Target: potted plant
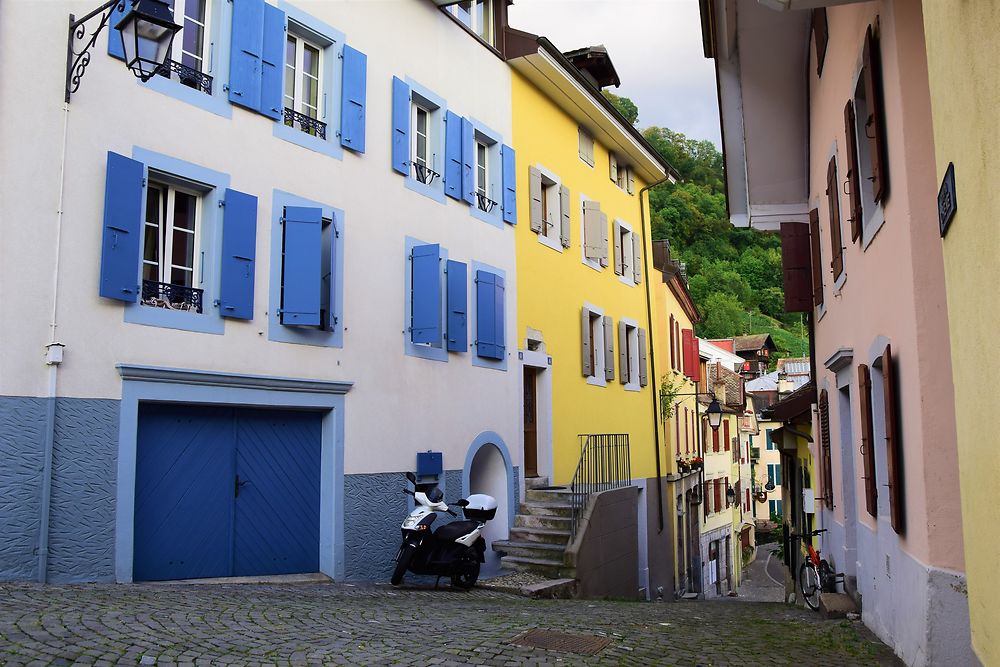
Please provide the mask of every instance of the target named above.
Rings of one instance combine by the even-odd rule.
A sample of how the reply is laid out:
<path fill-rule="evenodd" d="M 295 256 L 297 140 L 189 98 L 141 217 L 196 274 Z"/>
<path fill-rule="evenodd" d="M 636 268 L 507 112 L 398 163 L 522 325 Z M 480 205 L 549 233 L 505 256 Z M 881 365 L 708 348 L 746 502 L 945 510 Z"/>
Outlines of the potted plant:
<path fill-rule="evenodd" d="M 693 470 L 698 470 L 702 469 L 703 465 L 703 457 L 695 457 L 690 460 L 690 465 Z"/>
<path fill-rule="evenodd" d="M 678 467 L 679 471 L 683 474 L 690 472 L 691 468 L 689 462 L 684 459 L 677 459 Z"/>

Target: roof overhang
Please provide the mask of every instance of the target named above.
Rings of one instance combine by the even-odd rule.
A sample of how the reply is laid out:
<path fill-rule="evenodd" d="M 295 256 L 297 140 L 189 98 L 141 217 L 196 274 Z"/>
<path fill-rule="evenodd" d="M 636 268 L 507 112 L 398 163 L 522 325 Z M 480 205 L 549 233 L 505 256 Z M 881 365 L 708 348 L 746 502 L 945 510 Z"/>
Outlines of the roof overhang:
<path fill-rule="evenodd" d="M 597 90 L 582 80 L 582 76 L 546 38 L 539 36 L 536 48 L 527 53 L 509 58 L 510 65 L 595 137 L 601 143 L 617 153 L 634 167 L 637 173 L 646 183 L 651 184 L 669 178 L 673 180 L 677 177 L 665 162 L 634 128 L 618 118 Z"/>
<path fill-rule="evenodd" d="M 806 11 L 777 12 L 757 2 L 737 2 L 733 0 L 703 0 L 701 6 L 705 55 L 715 59 L 730 219 L 734 226 L 777 231 L 781 222 L 808 222 L 808 130 L 807 79 L 810 13 Z"/>

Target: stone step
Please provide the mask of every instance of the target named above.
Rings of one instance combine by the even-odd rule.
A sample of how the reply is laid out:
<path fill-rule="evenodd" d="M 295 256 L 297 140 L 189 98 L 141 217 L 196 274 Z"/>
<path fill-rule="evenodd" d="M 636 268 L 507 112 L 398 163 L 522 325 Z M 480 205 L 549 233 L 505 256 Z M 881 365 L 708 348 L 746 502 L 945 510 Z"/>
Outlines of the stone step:
<path fill-rule="evenodd" d="M 520 513 L 535 516 L 556 516 L 568 518 L 572 518 L 572 508 L 569 503 L 549 502 L 525 502 L 521 504 Z"/>
<path fill-rule="evenodd" d="M 533 527 L 515 527 L 510 530 L 510 537 L 512 541 L 532 542 L 552 544 L 557 544 L 564 547 L 568 544 L 570 536 L 570 532 L 567 525 L 567 530 Z"/>
<path fill-rule="evenodd" d="M 569 489 L 562 487 L 550 487 L 548 488 L 543 488 L 527 490 L 525 494 L 525 502 L 544 502 L 571 503 L 571 493 Z"/>
<path fill-rule="evenodd" d="M 576 589 L 576 580 L 569 578 L 558 579 L 548 580 L 535 584 L 528 584 L 520 588 L 520 594 L 529 597 L 537 599 L 573 599 Z"/>
<path fill-rule="evenodd" d="M 549 485 L 549 477 L 525 477 L 525 490 L 540 488 L 538 487 L 544 487 Z"/>
<path fill-rule="evenodd" d="M 508 567 L 517 570 L 531 572 L 555 579 L 562 578 L 575 578 L 575 569 L 566 565 L 560 560 L 545 559 L 511 556 L 504 556 L 501 562 L 504 567 Z"/>
<path fill-rule="evenodd" d="M 535 542 L 501 540 L 492 542 L 492 549 L 510 556 L 562 561 L 565 550 L 563 545 L 550 544 Z"/>
<path fill-rule="evenodd" d="M 569 532 L 571 527 L 572 521 L 571 517 L 540 515 L 518 514 L 515 518 L 515 528 L 533 528 L 552 529 Z"/>

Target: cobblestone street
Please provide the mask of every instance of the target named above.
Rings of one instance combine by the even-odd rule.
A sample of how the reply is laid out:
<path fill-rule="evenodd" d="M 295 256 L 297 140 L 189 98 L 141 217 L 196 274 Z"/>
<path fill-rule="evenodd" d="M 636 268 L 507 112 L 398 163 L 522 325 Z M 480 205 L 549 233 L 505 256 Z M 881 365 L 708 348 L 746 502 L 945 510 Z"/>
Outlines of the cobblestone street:
<path fill-rule="evenodd" d="M 885 647 L 871 640 L 860 625 L 841 621 L 822 622 L 816 614 L 779 604 L 710 602 L 652 603 L 578 601 L 536 601 L 481 589 L 468 593 L 449 589 L 403 588 L 333 584 L 285 585 L 52 585 L 0 584 L 0 665 L 124 664 L 201 665 L 413 664 L 418 665 L 662 664 L 667 665 L 809 665 L 839 667 L 847 665 L 897 664 Z M 511 640 L 534 628 L 610 639 L 606 647 L 591 656 L 516 645 Z"/>

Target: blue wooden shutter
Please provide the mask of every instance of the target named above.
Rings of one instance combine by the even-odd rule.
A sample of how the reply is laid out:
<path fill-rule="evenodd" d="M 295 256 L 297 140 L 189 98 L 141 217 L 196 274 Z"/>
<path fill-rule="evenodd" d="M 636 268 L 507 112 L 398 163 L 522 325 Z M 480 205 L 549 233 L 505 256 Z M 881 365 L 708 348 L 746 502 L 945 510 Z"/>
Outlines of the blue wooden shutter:
<path fill-rule="evenodd" d="M 397 77 L 393 77 L 392 102 L 392 169 L 404 175 L 409 175 L 409 158 L 410 142 L 409 138 L 410 124 L 410 86 Z"/>
<path fill-rule="evenodd" d="M 494 359 L 503 359 L 505 352 L 504 325 L 504 279 L 500 276 L 487 271 L 478 270 L 476 276 L 477 312 L 477 330 L 476 334 L 477 356 Z"/>
<path fill-rule="evenodd" d="M 516 167 L 515 150 L 511 147 L 507 145 L 502 145 L 502 163 L 503 201 L 502 205 L 504 222 L 511 224 L 516 224 L 517 220 L 516 211 Z"/>
<path fill-rule="evenodd" d="M 123 8 L 120 12 L 117 2 L 112 8 L 108 23 L 109 28 L 108 41 L 108 54 L 114 57 L 124 60 L 124 55 L 121 32 L 115 28 L 118 23 L 131 8 L 131 1 L 125 0 Z"/>
<path fill-rule="evenodd" d="M 335 213 L 331 221 L 329 256 L 329 273 L 327 286 L 329 291 L 328 302 L 329 308 L 325 325 L 328 331 L 335 331 L 338 323 L 337 318 L 337 305 L 336 301 L 337 283 L 339 277 L 337 263 L 337 249 L 339 241 L 339 235 L 336 216 Z"/>
<path fill-rule="evenodd" d="M 141 231 L 143 221 L 143 194 L 144 164 L 109 151 L 107 164 L 99 295 L 105 297 L 127 302 L 136 302 L 138 293 Z"/>
<path fill-rule="evenodd" d="M 441 247 L 437 244 L 413 246 L 411 260 L 411 342 L 416 343 L 425 343 L 439 348 L 442 342 L 441 319 L 441 296 L 439 260 Z"/>
<path fill-rule="evenodd" d="M 256 234 L 258 197 L 226 188 L 223 227 L 220 301 L 220 314 L 225 317 L 251 320 L 253 315 Z"/>
<path fill-rule="evenodd" d="M 475 152 L 474 129 L 472 124 L 467 118 L 462 118 L 462 159 L 463 163 L 462 182 L 463 186 L 462 197 L 470 205 L 475 203 L 476 184 L 475 183 L 476 171 L 475 166 Z"/>
<path fill-rule="evenodd" d="M 273 5 L 265 4 L 263 27 L 261 71 L 261 90 L 259 112 L 276 120 L 283 118 L 283 95 L 284 57 L 286 45 L 285 27 L 286 17 L 284 12 Z"/>
<path fill-rule="evenodd" d="M 449 259 L 446 270 L 447 280 L 447 350 L 457 352 L 467 352 L 468 348 L 467 319 L 467 264 Z"/>
<path fill-rule="evenodd" d="M 233 5 L 230 65 L 229 98 L 230 102 L 256 111 L 260 108 L 261 96 L 261 75 L 265 8 L 263 0 L 234 0 Z"/>
<path fill-rule="evenodd" d="M 341 103 L 341 126 L 340 139 L 341 145 L 359 153 L 365 153 L 366 87 L 367 55 L 345 44 L 343 51 L 343 79 Z"/>
<path fill-rule="evenodd" d="M 445 150 L 446 154 L 445 165 L 445 191 L 447 195 L 458 200 L 463 199 L 462 176 L 463 172 L 462 167 L 462 118 L 457 114 L 449 110 L 446 114 L 446 133 Z"/>
<path fill-rule="evenodd" d="M 286 325 L 320 325 L 321 284 L 322 258 L 322 211 L 319 207 L 285 207 L 283 222 L 282 299 L 280 322 Z"/>

